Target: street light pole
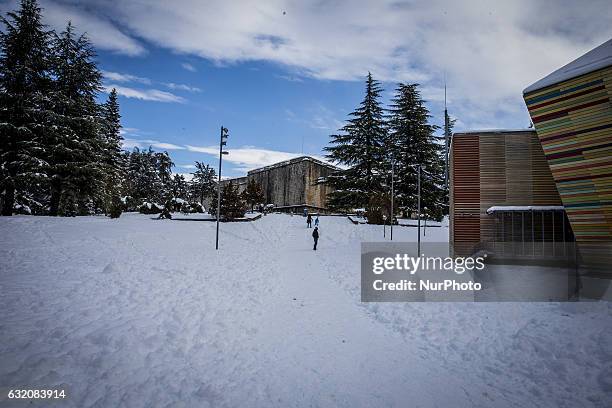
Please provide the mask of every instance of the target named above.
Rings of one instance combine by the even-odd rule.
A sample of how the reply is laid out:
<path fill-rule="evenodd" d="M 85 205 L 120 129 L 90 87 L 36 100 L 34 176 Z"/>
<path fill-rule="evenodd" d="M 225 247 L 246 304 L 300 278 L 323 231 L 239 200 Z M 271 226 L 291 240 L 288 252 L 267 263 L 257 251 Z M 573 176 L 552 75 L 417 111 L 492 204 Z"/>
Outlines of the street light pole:
<path fill-rule="evenodd" d="M 394 211 L 394 157 L 392 157 L 391 181 L 391 212 L 390 216 L 391 220 L 390 233 L 390 239 L 392 242 L 393 238 L 393 233 Z"/>
<path fill-rule="evenodd" d="M 418 185 L 417 189 L 418 201 L 418 219 L 417 223 L 418 227 L 417 253 L 417 257 L 419 257 L 421 252 L 420 247 L 421 249 L 421 238 L 420 234 L 421 226 L 420 220 L 421 222 L 421 165 L 419 164 L 417 165 L 418 175 Z"/>
<path fill-rule="evenodd" d="M 228 154 L 228 152 L 223 150 L 223 148 L 227 143 L 226 139 L 228 138 L 228 129 L 221 126 L 220 136 L 219 159 L 218 181 L 217 190 L 217 200 L 216 223 L 216 251 L 219 247 L 219 233 L 220 211 L 221 187 L 222 156 L 225 154 Z"/>

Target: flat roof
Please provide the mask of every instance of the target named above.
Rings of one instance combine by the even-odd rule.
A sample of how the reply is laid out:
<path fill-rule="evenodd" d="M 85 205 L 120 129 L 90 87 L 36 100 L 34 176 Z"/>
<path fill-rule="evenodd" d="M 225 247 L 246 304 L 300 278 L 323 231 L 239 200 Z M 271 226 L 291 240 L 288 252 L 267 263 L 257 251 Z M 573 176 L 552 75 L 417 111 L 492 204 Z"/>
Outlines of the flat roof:
<path fill-rule="evenodd" d="M 298 163 L 304 161 L 310 161 L 316 164 L 327 167 L 334 170 L 339 170 L 339 168 L 329 163 L 324 162 L 310 156 L 302 156 L 283 161 L 270 165 L 248 171 L 248 175 L 255 173 L 285 166 Z"/>
<path fill-rule="evenodd" d="M 526 94 L 573 78 L 599 70 L 612 65 L 612 38 L 604 43 L 562 67 L 536 82 L 524 89 L 523 93 Z"/>
<path fill-rule="evenodd" d="M 535 129 L 531 128 L 532 129 L 526 129 L 490 129 L 470 130 L 459 132 L 455 132 L 452 136 L 459 135 L 465 135 L 486 134 L 496 134 L 519 133 L 531 133 L 531 132 L 535 133 Z"/>
<path fill-rule="evenodd" d="M 537 211 L 560 211 L 566 209 L 562 206 L 492 206 L 487 209 L 485 213 L 489 214 L 497 212 L 516 212 Z"/>

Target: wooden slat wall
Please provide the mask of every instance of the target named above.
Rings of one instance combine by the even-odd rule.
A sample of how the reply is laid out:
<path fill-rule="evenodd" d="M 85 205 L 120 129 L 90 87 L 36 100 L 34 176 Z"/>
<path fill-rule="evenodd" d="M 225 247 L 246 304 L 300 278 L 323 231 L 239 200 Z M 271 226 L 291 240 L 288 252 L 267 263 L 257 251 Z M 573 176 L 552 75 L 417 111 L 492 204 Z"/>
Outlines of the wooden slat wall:
<path fill-rule="evenodd" d="M 492 206 L 499 205 L 506 202 L 507 191 L 506 174 L 506 146 L 499 134 L 478 134 L 480 155 L 479 159 L 480 175 L 480 206 L 479 210 L 480 224 L 480 241 L 490 241 L 494 239 L 495 233 L 495 221 L 494 217 L 488 216 L 485 211 Z"/>
<path fill-rule="evenodd" d="M 491 206 L 521 206 L 538 205 L 557 206 L 562 204 L 535 131 L 498 132 L 466 133 L 454 135 L 451 153 L 451 210 L 450 241 L 455 255 L 470 255 L 480 242 L 489 242 L 495 240 L 495 218 L 485 212 Z"/>
<path fill-rule="evenodd" d="M 451 249 L 455 254 L 462 254 L 471 252 L 472 248 L 477 245 L 480 240 L 480 183 L 479 160 L 479 144 L 478 137 L 474 135 L 456 135 L 453 139 L 451 153 L 451 174 L 450 187 L 452 191 L 451 215 L 451 229 L 450 233 Z"/>

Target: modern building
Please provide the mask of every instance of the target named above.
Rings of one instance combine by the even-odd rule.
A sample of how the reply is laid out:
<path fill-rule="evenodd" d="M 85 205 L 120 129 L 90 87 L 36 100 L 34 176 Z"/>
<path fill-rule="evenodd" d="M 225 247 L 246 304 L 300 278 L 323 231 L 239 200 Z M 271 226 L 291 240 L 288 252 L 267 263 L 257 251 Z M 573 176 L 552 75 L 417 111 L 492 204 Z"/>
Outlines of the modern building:
<path fill-rule="evenodd" d="M 450 242 L 453 254 L 457 256 L 469 255 L 481 250 L 505 254 L 514 257 L 523 257 L 541 256 L 546 245 L 551 253 L 555 242 L 573 242 L 573 236 L 560 198 L 535 130 L 486 130 L 458 133 L 453 135 L 450 157 Z"/>
<path fill-rule="evenodd" d="M 249 171 L 246 177 L 231 179 L 232 183 L 238 183 L 240 192 L 244 190 L 248 181 L 254 180 L 262 185 L 265 195 L 265 203 L 274 205 L 276 210 L 287 212 L 302 212 L 305 208 L 311 211 L 327 212 L 327 194 L 332 191 L 331 187 L 319 182 L 339 168 L 309 156 L 303 156 Z M 231 180 L 223 180 L 223 185 Z"/>
<path fill-rule="evenodd" d="M 526 88 L 524 92 L 524 98 L 557 189 L 583 257 L 590 260 L 599 260 L 609 264 L 612 260 L 612 51 L 612 39 Z"/>
<path fill-rule="evenodd" d="M 589 270 L 589 276 L 610 277 L 609 267 L 612 259 L 612 39 L 525 89 L 524 98 L 535 129 L 463 132 L 453 135 L 450 156 L 450 231 L 451 249 L 456 256 L 467 255 L 482 250 L 489 251 L 507 253 L 511 258 L 542 257 L 550 249 L 555 257 L 556 242 L 562 245 L 564 255 L 569 243 L 577 263 Z"/>

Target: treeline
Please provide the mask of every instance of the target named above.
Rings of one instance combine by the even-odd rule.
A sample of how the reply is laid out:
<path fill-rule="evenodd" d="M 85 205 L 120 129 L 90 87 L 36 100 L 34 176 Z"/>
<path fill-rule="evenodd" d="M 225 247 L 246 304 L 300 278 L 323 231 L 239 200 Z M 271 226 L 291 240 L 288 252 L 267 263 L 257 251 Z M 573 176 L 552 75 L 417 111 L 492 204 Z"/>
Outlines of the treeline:
<path fill-rule="evenodd" d="M 112 90 L 104 102 L 99 103 L 102 75 L 95 61 L 95 51 L 86 35 L 78 35 L 70 22 L 61 33 L 46 29 L 41 20 L 41 10 L 35 0 L 21 0 L 20 9 L 1 18 L 4 28 L 0 33 L 0 206 L 2 216 L 17 213 L 69 216 L 95 214 L 107 214 L 117 218 L 123 210 L 140 210 L 144 212 L 158 212 L 168 204 L 174 210 L 203 211 L 203 205 L 216 189 L 215 170 L 197 161 L 193 178 L 188 183 L 181 174 L 172 174 L 173 164 L 168 154 L 135 148 L 131 153 L 122 151 L 121 118 L 116 90 Z"/>
<path fill-rule="evenodd" d="M 132 152 L 123 153 L 124 175 L 121 185 L 123 208 L 129 211 L 139 211 L 145 213 L 161 213 L 165 207 L 168 212 L 180 211 L 185 212 L 204 212 L 206 203 L 215 195 L 217 183 L 215 170 L 208 165 L 200 162 L 195 161 L 195 169 L 189 182 L 183 174 L 172 174 L 174 164 L 167 152 L 156 152 L 150 148 L 144 149 L 134 148 Z"/>
<path fill-rule="evenodd" d="M 60 34 L 48 29 L 41 23 L 41 10 L 35 0 L 22 0 L 19 11 L 7 13 L 2 19 L 4 27 L 0 35 L 0 162 L 2 201 L 2 215 L 9 215 L 15 210 L 39 214 L 60 215 L 88 214 L 99 211 L 108 212 L 113 202 L 117 202 L 120 171 L 121 136 L 116 92 L 112 92 L 105 103 L 97 103 L 102 76 L 94 61 L 95 51 L 85 35 L 77 35 L 70 22 Z"/>
<path fill-rule="evenodd" d="M 336 163 L 344 165 L 347 169 L 336 172 L 324 181 L 336 189 L 328 196 L 328 205 L 336 210 L 347 211 L 357 208 L 366 208 L 369 222 L 382 224 L 384 216 L 390 219 L 390 192 L 392 165 L 395 173 L 394 215 L 414 216 L 418 206 L 418 169 L 421 168 L 421 213 L 427 218 L 439 220 L 448 212 L 448 194 L 445 181 L 444 139 L 434 134 L 440 128 L 429 123 L 430 115 L 420 94 L 417 84 L 398 84 L 390 105 L 385 108 L 380 101 L 382 89 L 379 83 L 368 73 L 364 98 L 360 105 L 351 113 L 344 127 L 336 134 L 331 136 L 331 145 L 324 149 L 328 152 L 327 158 Z"/>

